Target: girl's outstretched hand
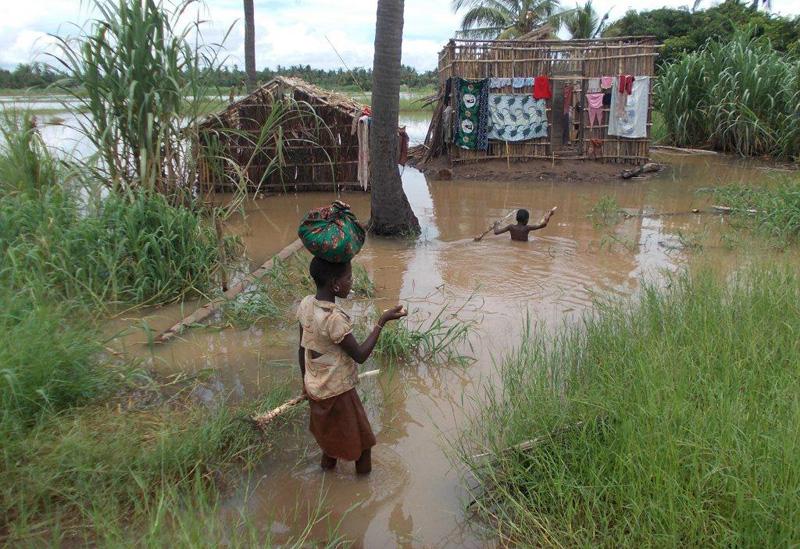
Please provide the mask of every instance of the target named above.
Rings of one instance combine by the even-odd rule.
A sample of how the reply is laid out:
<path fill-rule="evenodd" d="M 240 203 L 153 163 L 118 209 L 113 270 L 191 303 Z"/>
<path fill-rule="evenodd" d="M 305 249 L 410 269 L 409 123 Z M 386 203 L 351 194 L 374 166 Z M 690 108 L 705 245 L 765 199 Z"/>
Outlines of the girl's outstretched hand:
<path fill-rule="evenodd" d="M 388 321 L 397 320 L 406 316 L 407 316 L 408 312 L 403 305 L 397 305 L 397 306 L 387 310 L 382 314 L 378 323 L 382 326 Z"/>

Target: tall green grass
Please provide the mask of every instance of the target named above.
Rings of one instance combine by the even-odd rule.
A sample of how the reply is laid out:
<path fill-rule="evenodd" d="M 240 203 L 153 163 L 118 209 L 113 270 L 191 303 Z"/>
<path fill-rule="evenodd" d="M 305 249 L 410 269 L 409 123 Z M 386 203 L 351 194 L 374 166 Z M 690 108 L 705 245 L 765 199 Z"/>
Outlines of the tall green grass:
<path fill-rule="evenodd" d="M 766 39 L 753 38 L 749 32 L 741 31 L 725 42 L 710 41 L 699 51 L 686 54 L 677 61 L 663 69 L 656 85 L 656 102 L 658 110 L 663 114 L 668 140 L 677 145 L 695 147 L 704 146 L 745 156 L 769 155 L 779 159 L 794 159 L 800 152 L 800 61 L 775 50 Z"/>
<path fill-rule="evenodd" d="M 739 273 L 726 284 L 707 272 L 675 278 L 668 290 L 647 286 L 633 303 L 607 303 L 580 325 L 566 328 L 553 337 L 531 331 L 501 365 L 501 386 L 488 389 L 486 404 L 465 439 L 463 458 L 478 479 L 475 506 L 506 542 L 540 546 L 794 546 L 800 538 L 800 401 L 797 390 L 800 379 L 800 278 L 795 270 L 774 268 Z M 507 449 L 531 439 L 528 449 Z M 466 457 L 487 450 L 489 457 Z"/>
<path fill-rule="evenodd" d="M 215 285 L 220 251 L 214 229 L 201 215 L 185 206 L 172 206 L 164 196 L 143 190 L 112 193 L 100 198 L 85 190 L 83 174 L 58 161 L 50 150 L 46 148 L 29 116 L 6 118 L 1 125 L 0 163 L 0 253 L 4 258 L 0 271 L 0 281 L 14 288 L 47 288 L 51 296 L 82 300 L 100 306 L 113 302 L 142 304 L 172 301 L 193 290 L 205 292 Z"/>

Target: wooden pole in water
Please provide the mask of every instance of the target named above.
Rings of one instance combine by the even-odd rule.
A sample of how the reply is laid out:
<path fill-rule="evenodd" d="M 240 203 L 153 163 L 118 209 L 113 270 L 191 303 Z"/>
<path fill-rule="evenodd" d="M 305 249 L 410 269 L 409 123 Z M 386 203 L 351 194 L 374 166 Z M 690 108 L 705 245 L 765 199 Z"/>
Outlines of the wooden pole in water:
<path fill-rule="evenodd" d="M 190 326 L 204 321 L 217 311 L 222 305 L 247 289 L 252 283 L 266 275 L 269 270 L 273 267 L 276 259 L 284 260 L 303 248 L 302 242 L 298 239 L 267 261 L 260 267 L 245 277 L 239 282 L 231 287 L 219 298 L 213 300 L 157 336 L 154 341 L 158 343 L 165 343 L 181 333 L 185 329 Z"/>
<path fill-rule="evenodd" d="M 268 412 L 254 416 L 251 419 L 259 429 L 263 431 L 274 419 L 282 415 L 300 403 L 308 399 L 307 393 L 302 393 L 304 394 L 295 397 L 278 407 Z M 381 370 L 373 370 L 358 375 L 359 379 L 375 376 L 379 374 Z"/>

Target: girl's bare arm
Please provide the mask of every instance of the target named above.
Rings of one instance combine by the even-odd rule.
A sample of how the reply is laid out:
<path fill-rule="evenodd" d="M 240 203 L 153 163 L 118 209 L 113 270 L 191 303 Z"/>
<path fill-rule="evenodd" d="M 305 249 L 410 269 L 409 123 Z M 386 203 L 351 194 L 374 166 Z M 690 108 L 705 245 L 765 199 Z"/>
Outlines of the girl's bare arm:
<path fill-rule="evenodd" d="M 372 331 L 366 339 L 360 345 L 351 333 L 346 336 L 339 345 L 349 356 L 359 364 L 363 364 L 369 357 L 373 351 L 379 337 L 381 331 L 386 322 L 399 319 L 407 315 L 406 311 L 402 305 L 395 306 L 395 308 L 385 311 Z"/>

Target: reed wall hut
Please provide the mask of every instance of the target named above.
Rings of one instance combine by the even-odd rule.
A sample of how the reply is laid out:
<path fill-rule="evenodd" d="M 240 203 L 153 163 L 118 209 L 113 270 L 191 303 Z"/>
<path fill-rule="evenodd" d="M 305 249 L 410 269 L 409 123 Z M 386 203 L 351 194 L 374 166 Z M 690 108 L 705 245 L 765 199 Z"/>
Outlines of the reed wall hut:
<path fill-rule="evenodd" d="M 207 118 L 199 127 L 199 181 L 201 192 L 229 192 L 246 186 L 248 192 L 271 193 L 305 191 L 325 191 L 345 189 L 362 189 L 358 182 L 358 138 L 354 130 L 354 119 L 359 118 L 366 107 L 345 95 L 324 90 L 297 78 L 277 77 L 245 97 L 233 102 L 221 112 Z"/>
<path fill-rule="evenodd" d="M 424 162 L 444 156 L 453 164 L 499 159 L 511 161 L 570 159 L 620 163 L 641 164 L 649 160 L 650 135 L 652 124 L 652 88 L 658 45 L 653 37 L 625 37 L 609 39 L 571 40 L 540 39 L 553 33 L 534 33 L 515 40 L 451 40 L 439 55 L 439 98 L 425 142 Z M 458 103 L 462 96 L 458 82 L 491 82 L 490 99 L 501 104 L 503 95 L 509 103 L 525 102 L 523 96 L 533 94 L 531 80 L 546 76 L 551 87 L 552 97 L 543 101 L 541 114 L 548 132 L 532 131 L 530 138 L 498 139 L 503 133 L 491 132 L 483 149 L 463 148 L 453 138 L 459 131 Z M 597 107 L 590 109 L 589 99 L 597 103 L 599 92 L 610 95 L 612 90 L 589 89 L 604 77 L 613 77 L 616 86 L 620 75 L 631 75 L 647 83 L 645 123 L 639 115 L 637 137 L 617 136 L 620 119 L 616 119 L 610 133 L 610 116 L 616 116 L 626 107 L 619 103 L 610 106 L 610 97 L 603 97 L 602 120 L 597 120 Z M 498 119 L 490 114 L 487 124 L 491 127 Z M 509 110 L 508 115 L 515 121 L 515 115 Z"/>

